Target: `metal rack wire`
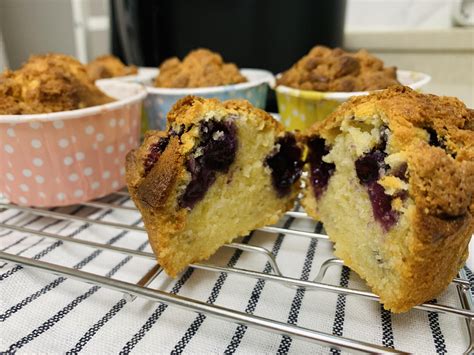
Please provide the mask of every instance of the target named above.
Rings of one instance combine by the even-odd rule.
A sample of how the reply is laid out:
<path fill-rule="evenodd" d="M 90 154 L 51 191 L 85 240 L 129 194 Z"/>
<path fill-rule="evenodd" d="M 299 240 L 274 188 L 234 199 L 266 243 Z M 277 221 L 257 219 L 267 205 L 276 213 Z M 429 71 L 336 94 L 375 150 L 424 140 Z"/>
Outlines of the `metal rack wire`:
<path fill-rule="evenodd" d="M 159 290 L 149 288 L 150 283 L 164 270 L 156 264 L 135 284 L 94 274 L 76 269 L 16 255 L 0 251 L 0 259 L 10 262 L 52 273 L 122 292 L 126 301 L 133 301 L 136 297 L 140 297 L 240 324 L 342 350 L 384 353 L 400 353 L 400 351 L 354 339 L 313 330 L 246 313 Z M 271 267 L 271 273 L 266 273 L 233 267 L 225 267 L 202 263 L 193 263 L 190 267 L 212 272 L 233 274 L 248 278 L 259 279 L 277 283 L 287 287 L 326 292 L 362 298 L 379 302 L 378 296 L 370 292 L 323 283 L 327 271 L 330 267 L 343 264 L 341 260 L 334 258 L 326 260 L 321 266 L 315 279 L 307 281 L 283 275 L 274 256 L 269 250 L 262 247 L 238 243 L 231 243 L 224 246 L 251 253 L 255 253 L 265 257 Z M 427 303 L 414 307 L 422 311 L 443 313 L 452 316 L 464 318 L 469 338 L 466 353 L 474 351 L 474 305 L 470 292 L 470 282 L 462 269 L 459 276 L 452 281 L 457 290 L 461 307 L 455 307 L 442 304 Z M 155 260 L 153 253 L 141 251 L 69 237 L 6 223 L 0 223 L 0 229 L 25 233 L 29 235 L 123 254 L 129 256 Z M 61 220 L 75 221 L 127 231 L 145 232 L 144 228 L 139 226 L 103 221 L 55 211 L 14 205 L 0 202 L 0 209 L 13 209 L 40 216 Z M 305 238 L 327 239 L 327 235 L 298 230 L 269 226 L 258 229 L 267 233 L 278 233 Z M 104 202 L 102 201 L 83 202 L 83 205 L 103 210 L 137 211 L 134 207 Z M 310 218 L 303 212 L 287 212 L 287 216 L 297 219 L 306 219 Z M 128 198 L 128 192 L 120 191 L 114 194 Z"/>

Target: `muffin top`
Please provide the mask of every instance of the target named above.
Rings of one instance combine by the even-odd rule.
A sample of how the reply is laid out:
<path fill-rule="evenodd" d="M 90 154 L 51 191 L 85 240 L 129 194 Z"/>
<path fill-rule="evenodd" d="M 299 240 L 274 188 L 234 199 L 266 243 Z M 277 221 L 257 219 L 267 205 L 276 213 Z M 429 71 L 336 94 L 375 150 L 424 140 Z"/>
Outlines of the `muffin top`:
<path fill-rule="evenodd" d="M 15 71 L 6 71 L 0 74 L 0 114 L 38 114 L 73 110 L 107 103 L 115 101 L 98 89 L 88 76 L 84 65 L 70 56 L 60 54 L 32 55 L 27 62 L 19 69 Z"/>
<path fill-rule="evenodd" d="M 302 58 L 289 69 L 283 73 L 281 77 L 277 80 L 277 84 L 304 90 L 311 90 L 327 92 L 350 92 L 375 90 L 388 88 L 390 86 L 400 84 L 396 78 L 396 67 L 384 67 L 383 62 L 363 49 L 355 53 L 347 52 L 339 48 L 332 49 L 322 46 L 316 46 L 306 55 Z"/>
<path fill-rule="evenodd" d="M 112 55 L 104 55 L 96 58 L 92 61 L 88 63 L 86 67 L 88 76 L 94 81 L 100 79 L 130 75 L 137 74 L 138 72 L 137 67 L 132 65 L 131 66 L 127 66 L 118 58 Z"/>
<path fill-rule="evenodd" d="M 225 63 L 220 55 L 207 49 L 198 49 L 191 51 L 181 62 L 177 57 L 173 57 L 166 60 L 161 64 L 159 74 L 155 81 L 155 87 L 174 88 L 190 88 L 207 87 L 227 85 L 240 83 L 248 81 L 239 71 L 236 65 L 232 63 Z"/>

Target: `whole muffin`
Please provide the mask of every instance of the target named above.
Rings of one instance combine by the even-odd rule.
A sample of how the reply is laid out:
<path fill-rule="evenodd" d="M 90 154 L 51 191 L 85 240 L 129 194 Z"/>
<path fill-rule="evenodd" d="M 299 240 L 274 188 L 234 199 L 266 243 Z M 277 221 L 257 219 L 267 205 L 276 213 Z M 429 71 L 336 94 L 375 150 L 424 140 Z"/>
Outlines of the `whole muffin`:
<path fill-rule="evenodd" d="M 72 110 L 109 103 L 115 101 L 96 87 L 87 74 L 85 66 L 71 56 L 59 54 L 33 55 L 20 69 L 14 71 L 6 71 L 0 75 L 0 114 L 38 114 Z"/>
<path fill-rule="evenodd" d="M 347 52 L 339 48 L 332 49 L 322 46 L 316 46 L 306 55 L 296 63 L 277 80 L 277 84 L 304 90 L 312 90 L 326 92 L 345 92 L 368 91 L 388 88 L 390 86 L 400 84 L 396 78 L 396 67 L 384 67 L 383 62 L 363 49 L 355 53 Z"/>
<path fill-rule="evenodd" d="M 137 67 L 133 65 L 129 66 L 125 65 L 120 59 L 112 55 L 103 55 L 96 58 L 92 61 L 86 65 L 88 75 L 93 81 L 101 79 L 131 75 L 139 73 Z"/>
<path fill-rule="evenodd" d="M 238 67 L 233 63 L 225 63 L 220 54 L 211 51 L 207 49 L 198 49 L 192 51 L 181 61 L 176 57 L 169 58 L 163 62 L 159 68 L 160 72 L 155 81 L 155 87 L 172 88 L 190 88 L 207 87 L 227 85 L 240 83 L 249 81 L 239 71 Z"/>

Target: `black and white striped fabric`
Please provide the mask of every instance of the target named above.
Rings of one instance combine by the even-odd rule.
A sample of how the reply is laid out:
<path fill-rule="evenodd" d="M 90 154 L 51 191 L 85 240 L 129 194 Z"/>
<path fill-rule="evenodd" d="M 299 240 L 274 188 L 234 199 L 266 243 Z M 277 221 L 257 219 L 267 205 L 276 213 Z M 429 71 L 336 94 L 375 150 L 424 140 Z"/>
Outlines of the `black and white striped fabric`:
<path fill-rule="evenodd" d="M 57 276 L 0 261 L 0 352 L 13 353 L 168 353 L 265 354 L 340 353 L 335 349 L 328 348 L 215 319 L 138 298 L 133 302 L 125 301 L 120 293 Z M 189 269 L 174 280 L 162 275 L 149 286 L 159 289 L 287 323 L 416 353 L 460 353 L 468 347 L 464 320 L 453 316 L 425 312 L 416 310 L 402 315 L 394 315 L 384 310 L 377 302 L 323 292 L 297 290 L 274 283 L 231 275 Z M 132 282 L 138 281 L 153 265 L 151 261 L 122 255 L 0 229 L 0 250 Z M 255 232 L 241 240 L 242 243 L 262 246 L 273 252 L 284 275 L 305 280 L 313 280 L 323 261 L 331 257 L 331 245 L 328 241 Z M 13 210 L 0 212 L 0 222 L 13 224 L 47 232 L 139 250 L 150 251 L 145 233 L 127 232 L 100 226 L 35 216 Z M 271 267 L 263 256 L 223 247 L 209 262 L 218 265 L 269 272 Z M 99 220 L 141 225 L 139 213 L 127 211 L 98 210 L 93 208 L 72 206 L 60 211 Z M 333 266 L 329 269 L 324 282 L 345 287 L 365 289 L 363 282 L 346 267 Z M 322 225 L 289 218 L 280 222 L 287 227 L 319 232 Z M 459 306 L 455 287 L 451 286 L 437 301 L 444 304 Z M 122 198 L 115 202 L 132 206 L 129 200 Z"/>

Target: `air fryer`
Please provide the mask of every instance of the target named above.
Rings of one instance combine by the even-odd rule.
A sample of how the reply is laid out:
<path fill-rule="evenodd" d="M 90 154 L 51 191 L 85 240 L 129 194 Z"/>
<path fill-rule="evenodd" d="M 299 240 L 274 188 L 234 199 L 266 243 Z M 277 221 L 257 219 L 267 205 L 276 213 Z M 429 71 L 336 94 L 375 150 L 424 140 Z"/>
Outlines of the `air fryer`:
<path fill-rule="evenodd" d="M 332 47 L 342 46 L 346 0 L 321 1 L 307 0 L 290 1 L 280 0 L 240 0 L 236 1 L 208 0 L 187 1 L 183 0 L 134 0 L 111 0 L 112 44 L 113 53 L 128 63 L 140 66 L 157 67 L 164 60 L 172 56 L 184 57 L 190 50 L 200 47 L 204 47 L 220 53 L 226 61 L 234 62 L 241 68 L 259 68 L 269 70 L 276 74 L 288 68 L 315 45 L 320 44 Z M 276 111 L 275 95 L 268 95 L 267 110 Z"/>

